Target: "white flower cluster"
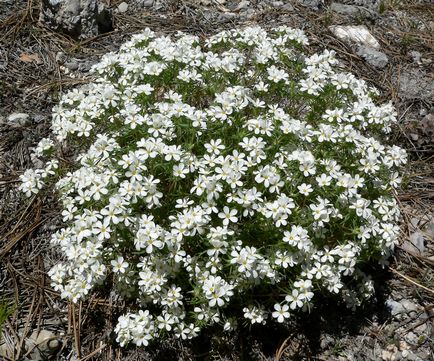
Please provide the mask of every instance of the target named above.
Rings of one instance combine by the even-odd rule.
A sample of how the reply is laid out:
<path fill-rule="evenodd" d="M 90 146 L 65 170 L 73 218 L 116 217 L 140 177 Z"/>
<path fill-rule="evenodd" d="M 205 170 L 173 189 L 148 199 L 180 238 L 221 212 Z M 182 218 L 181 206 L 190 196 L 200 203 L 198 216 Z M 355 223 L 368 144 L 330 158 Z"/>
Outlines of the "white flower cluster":
<path fill-rule="evenodd" d="M 308 40 L 302 31 L 283 26 L 269 33 L 258 27 L 222 32 L 203 42 L 197 37 L 180 33 L 173 37 L 159 37 L 149 30 L 135 36 L 116 53 L 107 54 L 94 68 L 95 82 L 65 94 L 55 109 L 52 122 L 53 140 L 81 149 L 75 170 L 67 172 L 54 161 L 49 162 L 46 169 L 25 172 L 21 189 L 29 195 L 41 189 L 47 176 L 56 170 L 61 177 L 55 185 L 64 208 L 62 215 L 67 226 L 53 236 L 52 241 L 65 254 L 65 260 L 49 271 L 53 287 L 75 303 L 104 281 L 114 284 L 122 296 L 130 300 L 130 312 L 120 318 L 116 330 L 119 344 L 146 345 L 153 339 L 170 332 L 183 339 L 194 337 L 206 325 L 220 323 L 226 331 L 234 328 L 237 317 L 243 317 L 247 323 L 264 323 L 270 318 L 282 323 L 294 312 L 310 308 L 317 292 L 339 295 L 352 307 L 372 293 L 372 283 L 363 270 L 369 261 L 386 262 L 397 240 L 399 211 L 392 192 L 401 182 L 395 169 L 406 162 L 406 153 L 398 147 L 382 145 L 376 137 L 382 132 L 388 132 L 396 117 L 392 104 L 376 105 L 371 96 L 376 92 L 363 81 L 334 69 L 337 62 L 333 50 L 306 57 L 301 50 Z M 38 156 L 53 146 L 53 141 L 43 140 L 37 147 Z"/>

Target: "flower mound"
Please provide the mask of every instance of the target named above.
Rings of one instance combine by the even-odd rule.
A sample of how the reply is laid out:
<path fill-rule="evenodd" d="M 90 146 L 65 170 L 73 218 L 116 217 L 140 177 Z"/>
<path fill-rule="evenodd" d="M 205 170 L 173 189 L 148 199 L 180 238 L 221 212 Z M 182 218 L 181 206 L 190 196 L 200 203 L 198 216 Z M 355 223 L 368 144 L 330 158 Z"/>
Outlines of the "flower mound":
<path fill-rule="evenodd" d="M 108 54 L 93 68 L 94 82 L 66 94 L 55 108 L 52 122 L 53 138 L 41 140 L 35 151 L 37 157 L 52 156 L 43 169 L 25 171 L 20 188 L 30 196 L 47 184 L 51 174 L 59 178 L 55 186 L 64 209 L 62 214 L 67 225 L 53 236 L 52 241 L 64 254 L 66 260 L 50 270 L 53 287 L 75 303 L 99 284 L 113 284 L 120 296 L 128 300 L 130 312 L 119 318 L 116 333 L 119 344 L 147 345 L 151 339 L 172 332 L 183 339 L 194 337 L 206 325 L 220 323 L 226 331 L 233 329 L 240 318 L 248 323 L 283 322 L 298 310 L 309 310 L 317 293 L 337 295 L 353 308 L 372 293 L 372 282 L 362 270 L 371 261 L 385 263 L 396 243 L 399 229 L 396 224 L 400 212 L 392 194 L 400 181 L 396 169 L 406 161 L 406 153 L 398 147 L 382 145 L 377 139 L 381 132 L 388 132 L 396 117 L 392 104 L 377 105 L 372 97 L 377 92 L 350 74 L 338 71 L 334 51 L 308 56 L 301 51 L 309 42 L 302 31 L 282 26 L 268 33 L 257 26 L 240 30 L 224 31 L 202 42 L 198 37 L 180 33 L 173 37 L 158 37 L 150 30 L 134 36 L 115 54 Z M 67 172 L 61 165 L 60 151 L 65 144 L 80 152 L 74 171 Z"/>

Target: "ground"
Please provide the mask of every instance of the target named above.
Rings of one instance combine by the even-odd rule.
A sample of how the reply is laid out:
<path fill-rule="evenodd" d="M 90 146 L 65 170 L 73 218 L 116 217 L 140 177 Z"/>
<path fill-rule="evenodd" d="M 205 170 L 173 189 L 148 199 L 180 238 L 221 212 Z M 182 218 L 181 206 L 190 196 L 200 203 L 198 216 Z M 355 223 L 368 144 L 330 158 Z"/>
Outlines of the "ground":
<path fill-rule="evenodd" d="M 121 0 L 112 0 L 107 4 L 113 11 L 113 31 L 80 42 L 49 30 L 38 23 L 40 0 L 4 0 L 0 6 L 0 325 L 5 318 L 0 346 L 14 349 L 13 360 L 43 360 L 43 355 L 28 345 L 32 334 L 41 330 L 52 332 L 59 341 L 51 355 L 45 354 L 46 359 L 61 360 L 345 360 L 434 360 L 434 216 L 434 138 L 433 22 L 434 6 L 428 1 L 372 0 L 342 1 L 338 4 L 312 0 L 275 1 L 203 0 L 162 0 L 150 1 L 128 0 L 126 10 Z M 58 255 L 49 243 L 50 235 L 62 225 L 55 197 L 48 192 L 27 199 L 16 190 L 18 176 L 27 168 L 37 165 L 38 160 L 30 157 L 32 147 L 49 132 L 50 112 L 62 92 L 88 80 L 88 71 L 103 53 L 116 50 L 132 34 L 146 27 L 167 34 L 182 31 L 205 36 L 221 29 L 257 23 L 267 28 L 282 24 L 305 29 L 311 41 L 308 52 L 326 48 L 335 50 L 343 66 L 379 89 L 383 101 L 392 100 L 399 113 L 399 123 L 389 141 L 406 148 L 410 155 L 409 166 L 403 170 L 405 182 L 397 197 L 403 213 L 401 242 L 389 266 L 372 270 L 377 293 L 371 302 L 355 312 L 341 309 L 326 299 L 310 315 L 293 321 L 286 327 L 271 326 L 241 330 L 229 338 L 212 329 L 188 343 L 173 339 L 158 343 L 148 350 L 133 348 L 122 350 L 116 346 L 111 330 L 124 305 L 115 296 L 96 294 L 80 305 L 67 305 L 50 286 L 45 272 L 58 260 Z M 380 44 L 380 51 L 388 60 L 380 69 L 366 60 L 355 46 L 337 38 L 330 30 L 331 25 L 365 25 Z M 8 118 L 11 113 L 27 113 L 29 118 L 13 121 Z M 341 4 L 356 5 L 363 8 L 344 8 Z"/>

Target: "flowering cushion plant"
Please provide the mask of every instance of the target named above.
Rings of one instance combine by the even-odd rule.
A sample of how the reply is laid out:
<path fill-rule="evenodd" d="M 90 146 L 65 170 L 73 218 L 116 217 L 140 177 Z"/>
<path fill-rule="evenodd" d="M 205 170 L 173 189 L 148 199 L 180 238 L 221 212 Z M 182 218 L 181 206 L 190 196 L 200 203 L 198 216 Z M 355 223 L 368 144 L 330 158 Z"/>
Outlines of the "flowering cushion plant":
<path fill-rule="evenodd" d="M 94 82 L 64 95 L 54 110 L 52 123 L 53 137 L 39 142 L 35 156 L 55 155 L 43 169 L 25 171 L 20 188 L 29 196 L 47 184 L 50 175 L 57 175 L 56 189 L 63 206 L 64 228 L 53 235 L 52 243 L 64 253 L 64 261 L 50 269 L 51 284 L 64 297 L 76 302 L 86 296 L 96 284 L 112 284 L 129 303 L 129 312 L 120 317 L 115 330 L 119 344 L 147 345 L 151 339 L 172 332 L 183 339 L 195 337 L 203 326 L 219 323 L 227 330 L 234 329 L 239 315 L 248 323 L 283 322 L 299 310 L 307 310 L 314 302 L 316 293 L 340 295 L 349 306 L 354 307 L 373 292 L 372 282 L 361 268 L 370 261 L 385 263 L 397 241 L 399 212 L 393 194 L 400 181 L 396 169 L 407 160 L 405 151 L 396 146 L 384 146 L 378 139 L 381 132 L 388 132 L 396 117 L 392 104 L 377 105 L 371 96 L 377 92 L 351 74 L 340 72 L 333 50 L 307 56 L 302 51 L 308 40 L 302 31 L 283 26 L 268 32 L 258 27 L 221 32 L 202 42 L 198 37 L 179 33 L 172 37 L 159 37 L 148 29 L 123 45 L 118 53 L 107 54 L 93 69 Z M 68 172 L 61 168 L 55 154 L 65 142 L 80 150 L 75 169 Z"/>

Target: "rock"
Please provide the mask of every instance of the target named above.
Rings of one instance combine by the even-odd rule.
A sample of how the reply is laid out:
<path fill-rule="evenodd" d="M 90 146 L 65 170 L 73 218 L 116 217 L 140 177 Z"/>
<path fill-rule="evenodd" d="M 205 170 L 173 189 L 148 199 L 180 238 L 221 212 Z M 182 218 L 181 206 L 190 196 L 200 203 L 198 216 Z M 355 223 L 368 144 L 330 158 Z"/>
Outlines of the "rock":
<path fill-rule="evenodd" d="M 387 55 L 379 51 L 369 47 L 361 46 L 357 49 L 357 54 L 363 58 L 367 62 L 371 65 L 379 69 L 381 69 L 385 67 L 388 63 L 388 59 Z"/>
<path fill-rule="evenodd" d="M 65 53 L 59 51 L 59 52 L 56 53 L 56 57 L 55 58 L 56 62 L 60 64 L 64 64 L 67 58 L 67 55 L 66 57 Z"/>
<path fill-rule="evenodd" d="M 404 299 L 400 301 L 400 302 L 403 308 L 404 308 L 407 313 L 411 312 L 415 312 L 419 310 L 419 309 L 418 305 L 411 301 L 406 299 Z"/>
<path fill-rule="evenodd" d="M 62 32 L 76 39 L 84 39 L 112 30 L 112 20 L 111 13 L 100 0 L 42 0 L 39 21 L 54 31 Z"/>
<path fill-rule="evenodd" d="M 39 169 L 43 169 L 45 164 L 42 160 L 32 155 L 31 158 L 32 163 L 34 168 Z"/>
<path fill-rule="evenodd" d="M 68 68 L 71 71 L 75 71 L 77 70 L 79 66 L 78 62 L 74 59 L 69 60 L 71 61 L 65 62 L 64 66 Z"/>
<path fill-rule="evenodd" d="M 272 6 L 272 7 L 281 9 L 287 11 L 292 11 L 294 10 L 293 6 L 289 3 L 286 3 L 282 1 L 274 1 L 269 4 Z"/>
<path fill-rule="evenodd" d="M 434 79 L 420 69 L 416 68 L 411 68 L 403 70 L 397 80 L 399 88 L 399 97 L 404 100 L 410 100 L 419 99 L 431 101 L 434 97 Z"/>
<path fill-rule="evenodd" d="M 78 69 L 80 72 L 84 73 L 89 72 L 93 64 L 91 61 L 85 61 L 81 63 L 80 62 Z"/>
<path fill-rule="evenodd" d="M 53 332 L 46 330 L 42 330 L 38 331 L 34 331 L 25 341 L 25 348 L 28 353 L 28 358 L 23 358 L 23 360 L 44 360 L 48 359 L 58 352 L 61 346 L 61 342 L 57 336 Z M 13 346 L 9 345 L 9 343 L 0 344 L 0 356 L 1 360 L 5 360 L 14 359 L 13 357 L 14 353 Z M 18 332 L 22 333 L 22 329 Z"/>
<path fill-rule="evenodd" d="M 425 241 L 423 236 L 420 232 L 416 232 L 411 234 L 408 240 L 407 239 L 403 242 L 402 247 L 405 250 L 411 253 L 414 253 L 421 254 L 425 252 L 425 246 L 424 241 Z"/>
<path fill-rule="evenodd" d="M 410 51 L 409 54 L 413 59 L 413 63 L 414 62 L 418 64 L 421 64 L 421 53 L 417 51 Z"/>
<path fill-rule="evenodd" d="M 354 17 L 372 18 L 376 18 L 377 14 L 373 11 L 367 8 L 361 7 L 362 6 L 349 5 L 333 2 L 330 6 L 330 10 L 339 14 Z"/>
<path fill-rule="evenodd" d="M 29 115 L 25 113 L 13 113 L 9 115 L 7 119 L 7 123 L 11 126 L 15 127 L 19 127 L 26 126 L 29 122 Z"/>
<path fill-rule="evenodd" d="M 299 3 L 304 6 L 310 8 L 314 10 L 319 10 L 322 6 L 323 5 L 323 1 L 321 0 L 299 0 Z"/>
<path fill-rule="evenodd" d="M 413 332 L 409 332 L 405 335 L 405 339 L 409 344 L 413 345 L 417 345 L 418 343 L 418 339 L 419 337 Z"/>
<path fill-rule="evenodd" d="M 379 49 L 380 45 L 378 41 L 373 37 L 369 31 L 366 26 L 362 25 L 358 26 L 342 26 L 339 25 L 335 26 L 330 26 L 329 28 L 332 33 L 337 37 L 342 40 L 348 42 L 353 42 L 363 46 L 368 47 L 375 49 Z"/>
<path fill-rule="evenodd" d="M 405 299 L 398 302 L 390 298 L 385 302 L 385 303 L 387 307 L 390 311 L 392 316 L 397 316 L 401 314 L 417 311 L 418 310 L 418 306 L 414 303 L 411 301 Z"/>
<path fill-rule="evenodd" d="M 39 331 L 34 331 L 31 335 L 26 341 L 26 346 L 27 350 L 32 350 L 30 355 L 32 360 L 45 359 L 51 355 L 55 354 L 61 348 L 61 343 L 58 338 L 53 332 L 46 330 L 41 330 Z"/>
<path fill-rule="evenodd" d="M 240 16 L 245 18 L 247 19 L 251 19 L 257 15 L 257 13 L 255 9 L 253 8 L 250 8 L 242 10 Z"/>
<path fill-rule="evenodd" d="M 237 17 L 237 14 L 233 12 L 225 12 L 220 14 L 219 15 L 219 21 L 225 22 L 228 21 L 232 20 Z"/>
<path fill-rule="evenodd" d="M 118 5 L 117 9 L 119 13 L 125 13 L 128 9 L 128 4 L 125 2 L 123 2 Z"/>
<path fill-rule="evenodd" d="M 46 117 L 44 115 L 40 114 L 37 114 L 33 115 L 33 121 L 37 124 L 38 124 L 42 123 L 45 119 Z"/>
<path fill-rule="evenodd" d="M 152 7 L 154 2 L 154 0 L 144 0 L 142 4 L 145 7 Z"/>
<path fill-rule="evenodd" d="M 241 11 L 247 9 L 250 5 L 250 1 L 244 0 L 242 0 L 238 5 L 234 11 Z"/>

